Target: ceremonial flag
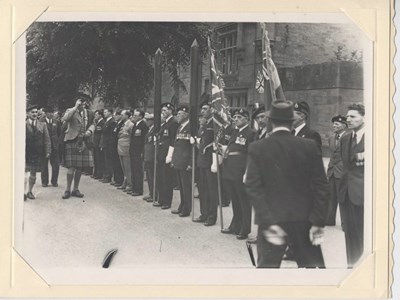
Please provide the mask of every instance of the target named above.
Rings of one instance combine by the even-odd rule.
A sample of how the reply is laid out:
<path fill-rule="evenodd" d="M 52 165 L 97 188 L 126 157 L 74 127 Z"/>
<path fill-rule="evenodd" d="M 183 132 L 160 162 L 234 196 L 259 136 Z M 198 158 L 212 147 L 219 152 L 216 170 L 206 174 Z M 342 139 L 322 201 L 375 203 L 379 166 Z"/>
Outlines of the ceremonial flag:
<path fill-rule="evenodd" d="M 265 102 L 267 110 L 270 106 L 270 104 L 278 99 L 284 100 L 285 98 L 282 90 L 281 83 L 278 73 L 277 69 L 272 59 L 272 57 L 270 45 L 270 41 L 268 37 L 268 32 L 266 29 L 265 23 L 261 23 L 262 37 L 262 56 L 263 60 L 262 67 L 262 72 L 264 84 Z"/>
<path fill-rule="evenodd" d="M 217 143 L 220 137 L 223 132 L 223 129 L 230 125 L 230 119 L 229 106 L 224 96 L 224 90 L 223 92 L 224 83 L 219 71 L 218 71 L 215 60 L 214 50 L 211 48 L 210 39 L 208 39 L 208 44 L 210 59 L 210 66 L 211 88 L 211 107 L 213 112 L 214 132 L 214 138 Z"/>

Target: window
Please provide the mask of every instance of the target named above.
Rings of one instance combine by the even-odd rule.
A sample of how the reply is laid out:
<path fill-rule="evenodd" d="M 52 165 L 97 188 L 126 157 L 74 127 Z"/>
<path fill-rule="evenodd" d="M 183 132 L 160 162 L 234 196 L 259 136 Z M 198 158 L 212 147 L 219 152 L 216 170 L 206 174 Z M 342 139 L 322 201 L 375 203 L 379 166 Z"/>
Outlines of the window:
<path fill-rule="evenodd" d="M 241 107 L 242 108 L 247 107 L 248 103 L 247 96 L 247 91 L 233 92 L 231 92 L 225 91 L 225 96 L 230 107 L 231 108 L 237 108 Z"/>
<path fill-rule="evenodd" d="M 219 29 L 218 31 L 220 44 L 221 46 L 219 50 L 218 60 L 219 70 L 224 74 L 232 74 L 237 72 L 237 65 L 238 63 L 236 55 L 237 43 L 237 25 L 235 24 Z"/>

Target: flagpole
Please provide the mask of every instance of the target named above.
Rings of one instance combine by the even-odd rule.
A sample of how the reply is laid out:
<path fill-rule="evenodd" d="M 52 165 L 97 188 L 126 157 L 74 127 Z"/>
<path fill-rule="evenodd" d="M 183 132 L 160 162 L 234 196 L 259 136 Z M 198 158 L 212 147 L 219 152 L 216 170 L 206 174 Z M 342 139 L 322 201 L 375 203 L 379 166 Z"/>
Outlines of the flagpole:
<path fill-rule="evenodd" d="M 153 204 L 155 204 L 156 200 L 159 201 L 157 194 L 157 163 L 158 141 L 157 136 L 159 132 L 161 125 L 161 98 L 162 72 L 161 68 L 162 60 L 162 51 L 158 48 L 155 54 L 154 82 L 154 141 L 154 165 L 153 188 Z"/>
<path fill-rule="evenodd" d="M 195 213 L 194 200 L 195 174 L 195 153 L 197 130 L 197 112 L 199 93 L 199 65 L 200 67 L 199 58 L 199 46 L 196 39 L 192 42 L 191 51 L 191 65 L 190 88 L 190 100 L 189 98 L 190 106 L 190 120 L 189 124 L 190 126 L 191 138 L 194 139 L 194 143 L 192 143 L 192 165 L 191 176 L 192 174 L 191 182 L 192 186 L 191 187 L 192 214 L 192 220 L 193 222 Z"/>

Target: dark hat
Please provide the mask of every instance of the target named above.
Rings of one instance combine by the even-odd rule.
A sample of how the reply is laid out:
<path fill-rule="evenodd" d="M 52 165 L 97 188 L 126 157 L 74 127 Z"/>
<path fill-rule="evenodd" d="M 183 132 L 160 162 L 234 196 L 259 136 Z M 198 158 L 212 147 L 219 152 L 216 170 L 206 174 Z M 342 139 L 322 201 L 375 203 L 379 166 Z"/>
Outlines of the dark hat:
<path fill-rule="evenodd" d="M 188 113 L 189 113 L 189 107 L 187 106 L 180 106 L 177 110 L 177 112 L 182 111 Z"/>
<path fill-rule="evenodd" d="M 34 109 L 37 109 L 39 107 L 37 105 L 33 104 L 29 104 L 26 109 L 27 112 L 29 112 Z"/>
<path fill-rule="evenodd" d="M 241 115 L 248 118 L 249 116 L 249 112 L 246 110 L 242 108 L 238 109 L 235 109 L 233 112 L 232 116 L 237 115 Z"/>
<path fill-rule="evenodd" d="M 46 106 L 43 110 L 44 112 L 49 113 L 53 113 L 54 111 L 54 109 L 52 107 L 48 106 Z"/>
<path fill-rule="evenodd" d="M 339 122 L 344 124 L 347 125 L 347 123 L 346 118 L 340 115 L 338 115 L 334 116 L 331 120 L 332 124 L 334 122 Z"/>
<path fill-rule="evenodd" d="M 295 111 L 298 111 L 304 113 L 305 115 L 309 115 L 310 109 L 308 104 L 304 101 L 299 101 L 301 102 L 296 102 L 293 107 Z"/>
<path fill-rule="evenodd" d="M 266 109 L 265 111 L 265 106 L 263 105 L 259 107 L 253 112 L 252 117 L 254 120 L 257 116 L 258 115 L 262 113 L 265 113 Z"/>
<path fill-rule="evenodd" d="M 271 104 L 271 109 L 267 114 L 268 117 L 273 120 L 288 121 L 292 121 L 294 120 L 294 116 L 293 103 L 290 101 L 284 100 L 286 101 L 276 101 Z"/>
<path fill-rule="evenodd" d="M 169 109 L 173 110 L 175 109 L 173 104 L 168 102 L 164 103 L 162 103 L 161 106 L 161 108 L 165 107 Z"/>

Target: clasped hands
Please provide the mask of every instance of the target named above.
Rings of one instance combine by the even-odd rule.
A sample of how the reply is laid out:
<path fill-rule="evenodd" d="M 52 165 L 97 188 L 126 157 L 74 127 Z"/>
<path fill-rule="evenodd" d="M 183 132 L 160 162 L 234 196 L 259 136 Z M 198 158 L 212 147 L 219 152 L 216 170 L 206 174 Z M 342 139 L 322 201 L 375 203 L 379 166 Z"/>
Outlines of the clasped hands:
<path fill-rule="evenodd" d="M 277 225 L 271 225 L 267 229 L 263 231 L 263 235 L 266 240 L 267 241 L 272 244 L 277 246 L 286 244 L 286 240 L 287 234 L 282 228 L 281 226 Z M 314 246 L 321 245 L 323 241 L 324 233 L 324 228 L 313 225 L 310 229 L 309 234 L 310 241 Z"/>

